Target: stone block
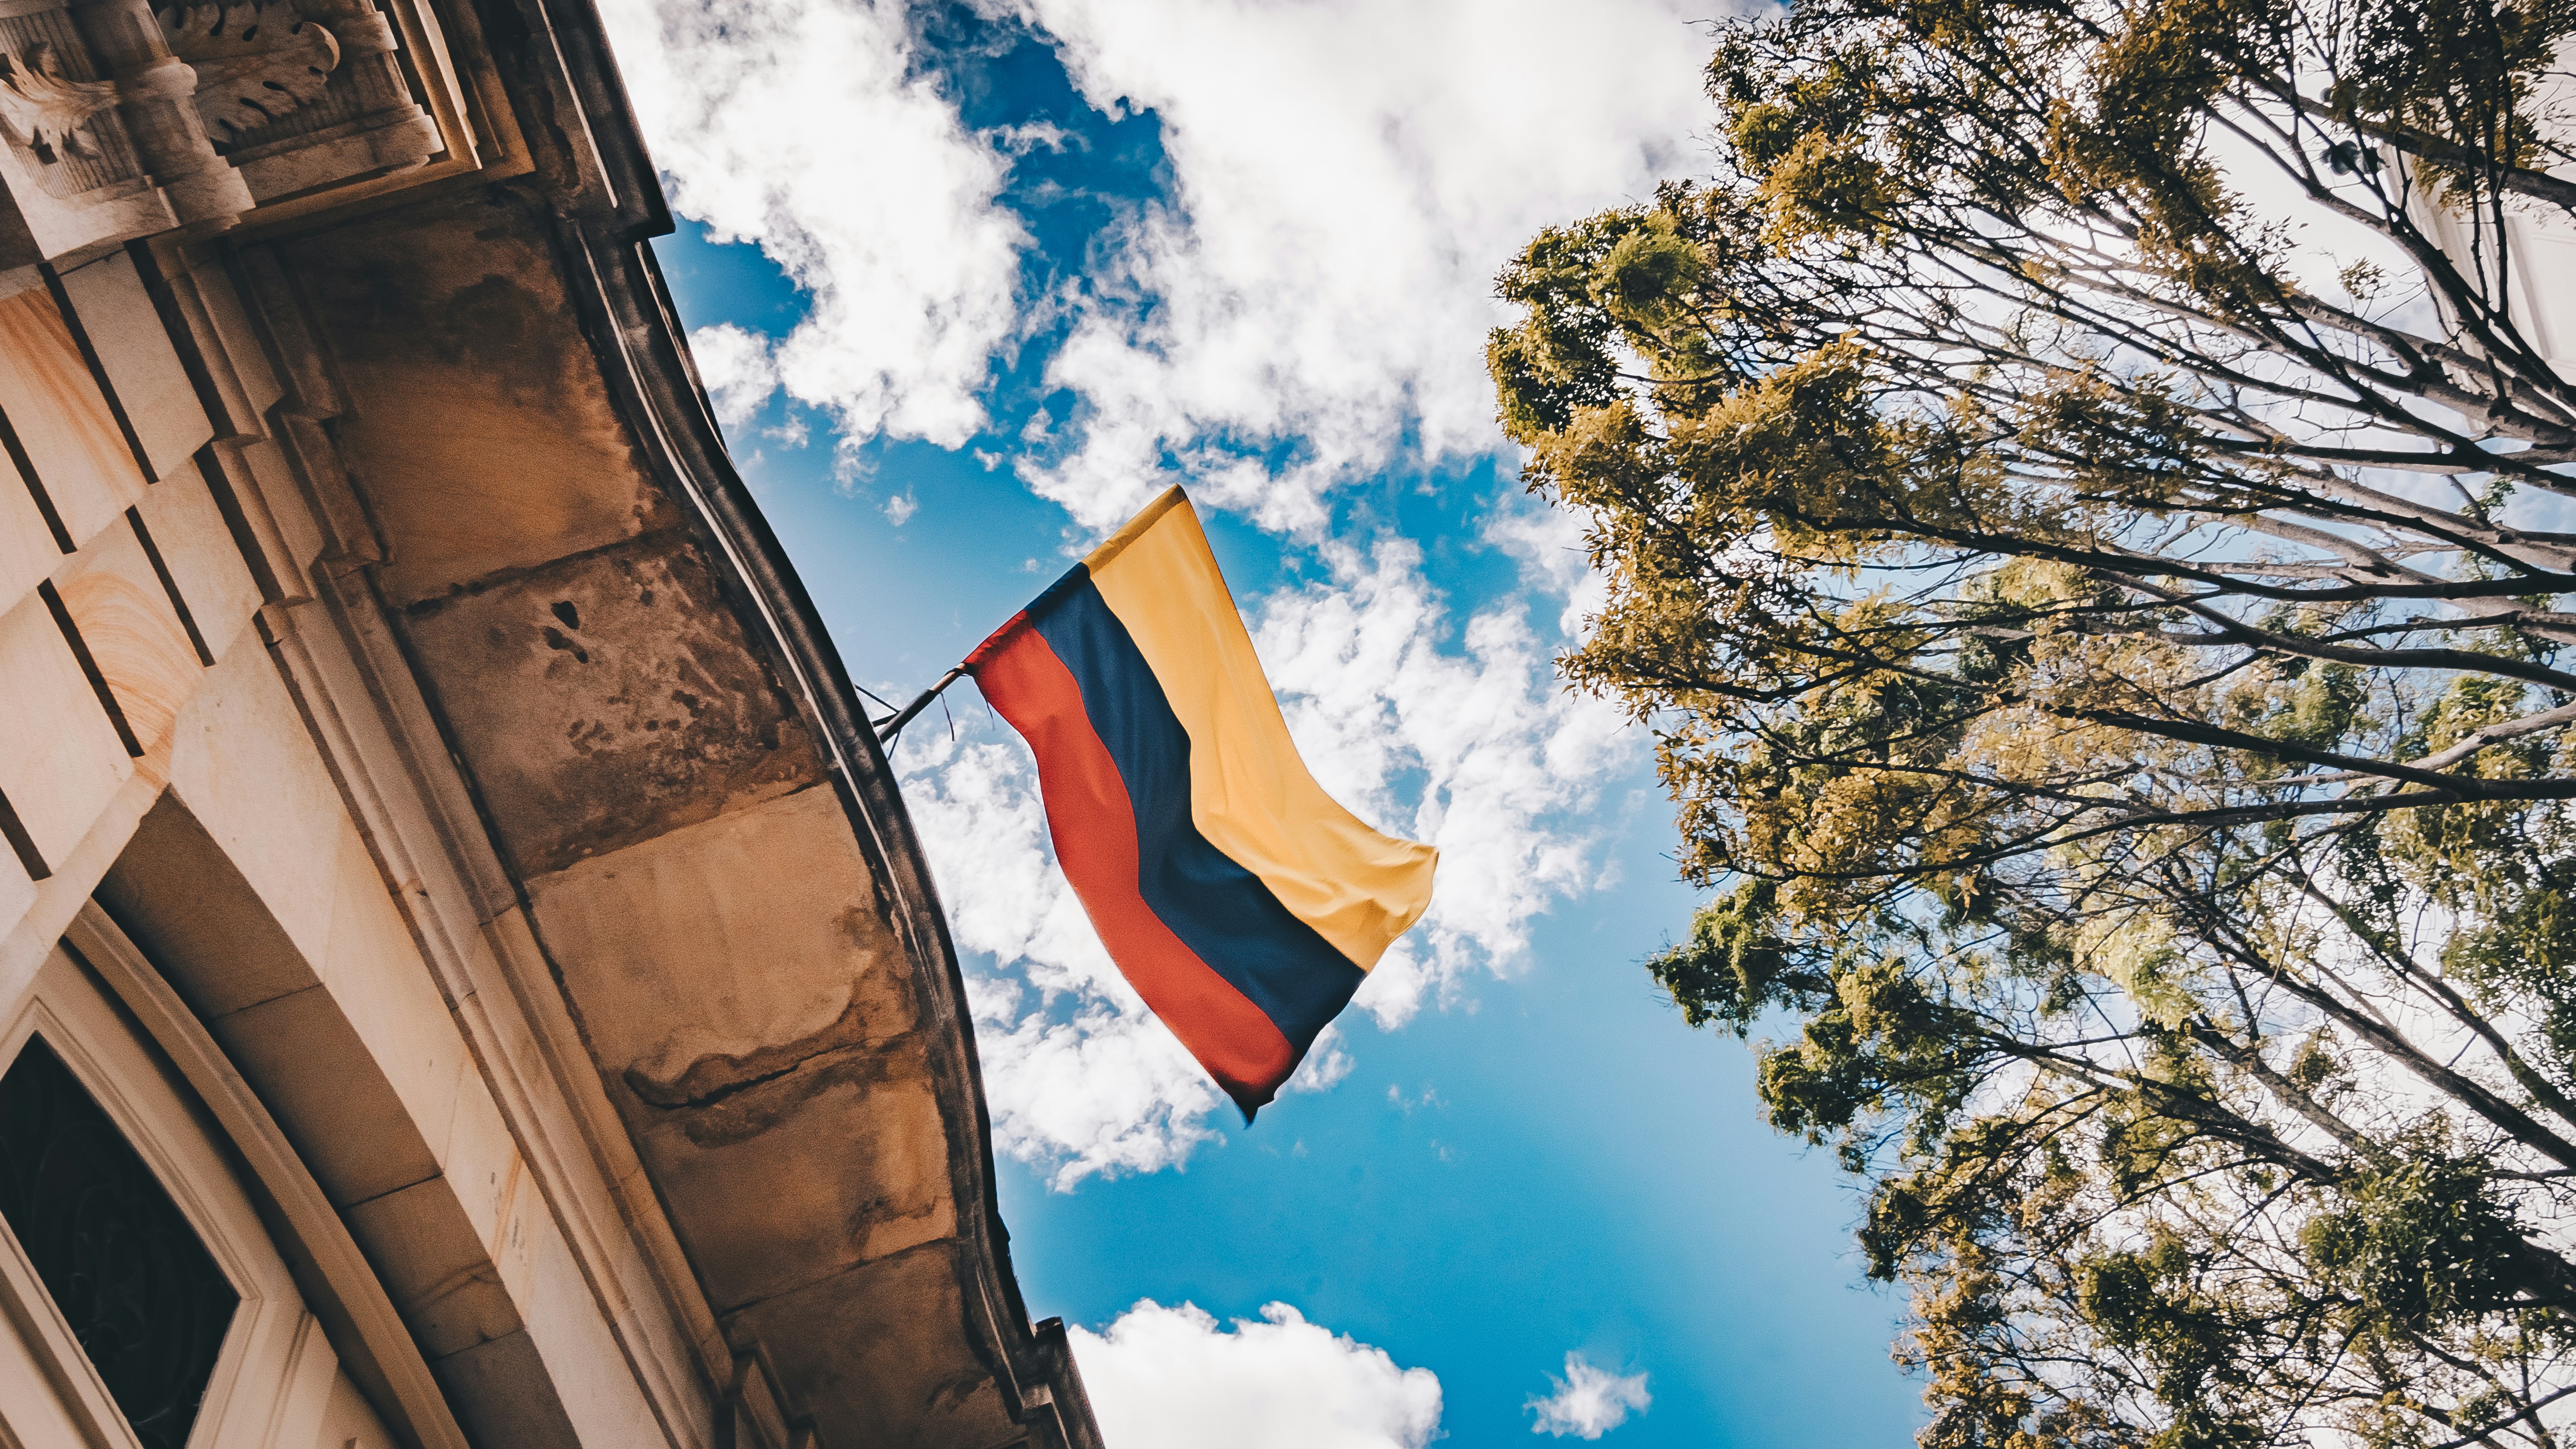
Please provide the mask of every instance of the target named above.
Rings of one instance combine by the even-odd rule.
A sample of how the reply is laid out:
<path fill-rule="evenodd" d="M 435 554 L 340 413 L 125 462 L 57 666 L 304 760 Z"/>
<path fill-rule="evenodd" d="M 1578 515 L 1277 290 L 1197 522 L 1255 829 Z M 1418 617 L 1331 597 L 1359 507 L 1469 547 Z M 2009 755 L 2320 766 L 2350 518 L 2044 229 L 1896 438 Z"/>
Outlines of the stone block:
<path fill-rule="evenodd" d="M 137 508 L 212 658 L 221 659 L 261 604 L 257 586 L 201 472 L 193 465 L 153 486 Z"/>
<path fill-rule="evenodd" d="M 437 1162 L 364 1042 L 325 987 L 317 985 L 208 1021 L 208 1028 L 278 1120 L 327 1196 L 344 1209 L 438 1177 Z"/>
<path fill-rule="evenodd" d="M 682 828 L 528 882 L 533 911 L 598 1059 L 613 1074 L 633 1069 L 657 1080 L 677 1080 L 701 1059 L 751 1056 L 825 1031 L 856 1005 L 869 1040 L 882 1041 L 914 1029 L 908 957 L 877 909 L 874 886 L 835 792 L 816 787 Z"/>
<path fill-rule="evenodd" d="M 344 1017 L 358 1034 L 416 1130 L 427 1144 L 443 1143 L 449 1135 L 461 1076 L 471 1070 L 468 1050 L 433 976 L 363 841 L 352 826 L 342 820 L 336 832 L 333 909 L 327 949 L 319 972 Z"/>
<path fill-rule="evenodd" d="M 62 862 L 135 767 L 134 763 L 43 597 L 30 593 L 0 616 L 0 691 L 0 788 L 45 862 Z"/>
<path fill-rule="evenodd" d="M 555 1220 L 540 1209 L 532 1213 L 524 1243 L 524 1276 L 511 1276 L 530 1334 L 554 1374 L 554 1390 L 584 1443 L 646 1446 L 670 1443 L 615 1336 L 609 1330 L 607 1313 Z"/>
<path fill-rule="evenodd" d="M 421 209 L 279 244 L 278 254 L 306 299 L 356 415 L 438 419 L 438 426 L 354 428 L 344 432 L 345 461 L 387 536 L 391 556 L 379 578 L 396 607 L 511 569 L 529 568 L 679 521 L 678 512 L 630 461 L 633 445 L 609 398 L 552 254 L 488 207 L 463 202 L 442 215 Z"/>
<path fill-rule="evenodd" d="M 714 572 L 694 549 L 671 535 L 659 535 L 411 607 L 404 621 L 460 753 L 486 803 L 506 858 L 527 878 L 820 782 L 824 774 L 812 742 L 765 662 L 753 652 Z"/>
<path fill-rule="evenodd" d="M 61 275 L 63 289 L 157 478 L 167 479 L 186 468 L 190 455 L 213 437 L 214 428 L 130 255 L 120 250 Z"/>
<path fill-rule="evenodd" d="M 25 486 L 18 469 L 0 459 L 0 608 L 15 603 L 59 565 L 64 555 L 31 489 Z"/>
<path fill-rule="evenodd" d="M 191 284 L 221 345 L 213 350 L 233 372 L 251 418 L 263 418 L 285 393 L 272 368 L 232 280 L 217 267 L 208 264 L 173 282 Z"/>
<path fill-rule="evenodd" d="M 837 796 L 820 787 L 734 811 L 530 881 L 533 914 L 586 1039 L 718 1308 L 753 1301 L 954 1232 L 943 1122 L 921 1062 L 909 960 L 887 922 Z"/>
<path fill-rule="evenodd" d="M 994 1377 L 982 1367 L 984 1348 L 966 1338 L 960 1248 L 938 1244 L 870 1264 L 727 1316 L 724 1329 L 733 1342 L 763 1344 L 790 1398 L 818 1421 L 835 1426 L 834 1444 L 903 1444 L 912 1449 L 984 1449 L 1017 1442 L 1022 1431 L 1011 1421 Z"/>
<path fill-rule="evenodd" d="M 502 1337 L 478 1343 L 432 1361 L 431 1367 L 472 1443 L 514 1449 L 586 1449 L 552 1386 L 550 1369 L 528 1333 L 522 1329 Z"/>
<path fill-rule="evenodd" d="M 505 1178 L 506 1194 L 498 1204 L 492 1233 L 481 1240 L 497 1277 L 524 1317 L 534 1312 L 537 1298 L 536 1272 L 543 1239 L 556 1228 L 537 1185 L 526 1172 L 523 1165 L 515 1180 Z M 459 1201 L 470 1222 L 474 1215 L 460 1192 Z M 452 1190 L 465 1185 L 450 1183 Z"/>
<path fill-rule="evenodd" d="M 434 1360 L 521 1332 L 524 1322 L 481 1241 L 474 1234 L 445 1180 L 433 1178 L 344 1208 L 343 1217 L 427 1356 Z"/>
<path fill-rule="evenodd" d="M 237 648 L 219 658 L 180 720 L 171 755 L 172 788 L 228 856 L 305 960 L 317 964 L 326 959 L 335 892 L 335 859 L 347 824 L 344 804 L 275 665 L 265 649 Z"/>
<path fill-rule="evenodd" d="M 147 483 L 48 289 L 32 288 L 0 300 L 0 409 L 76 547 L 114 522 L 124 509 L 142 500 Z"/>
<path fill-rule="evenodd" d="M 142 752 L 149 754 L 169 738 L 180 710 L 199 686 L 206 669 L 159 575 L 131 523 L 123 519 L 96 536 L 54 575 L 59 595 L 93 661 L 104 678 Z"/>
<path fill-rule="evenodd" d="M 457 1088 L 456 1104 L 445 1140 L 437 1143 L 442 1171 L 460 1201 L 478 1238 L 496 1250 L 518 1197 L 537 1192 L 505 1121 L 470 1062 Z"/>
<path fill-rule="evenodd" d="M 0 939 L 5 939 L 37 899 L 37 888 L 15 851 L 0 845 Z"/>
<path fill-rule="evenodd" d="M 880 1054 L 854 1052 L 809 1060 L 790 1071 L 702 1102 L 665 1108 L 643 1105 L 636 1144 L 719 1314 L 951 1235 L 956 1231 L 942 1116 L 916 1052 L 900 1046 Z"/>
<path fill-rule="evenodd" d="M 101 904 L 163 972 L 201 1018 L 211 1019 L 318 985 L 318 975 L 205 825 L 173 794 L 165 793 L 152 805 L 95 892 Z"/>
<path fill-rule="evenodd" d="M 228 472 L 246 507 L 258 507 L 275 527 L 277 539 L 287 556 L 275 565 L 283 590 L 289 596 L 304 594 L 312 587 L 306 570 L 328 545 L 313 509 L 308 505 L 287 452 L 273 440 L 265 438 L 234 449 L 219 449 L 219 455 L 228 456 Z"/>

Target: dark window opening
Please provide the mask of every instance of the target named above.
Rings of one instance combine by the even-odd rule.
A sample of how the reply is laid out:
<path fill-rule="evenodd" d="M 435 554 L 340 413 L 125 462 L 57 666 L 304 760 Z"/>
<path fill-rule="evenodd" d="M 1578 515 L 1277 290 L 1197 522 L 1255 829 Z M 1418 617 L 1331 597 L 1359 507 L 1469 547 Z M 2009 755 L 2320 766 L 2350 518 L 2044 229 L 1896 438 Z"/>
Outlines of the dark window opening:
<path fill-rule="evenodd" d="M 0 1213 L 146 1449 L 183 1449 L 240 1298 L 204 1243 L 125 1135 L 42 1038 L 33 1036 L 0 1080 Z"/>

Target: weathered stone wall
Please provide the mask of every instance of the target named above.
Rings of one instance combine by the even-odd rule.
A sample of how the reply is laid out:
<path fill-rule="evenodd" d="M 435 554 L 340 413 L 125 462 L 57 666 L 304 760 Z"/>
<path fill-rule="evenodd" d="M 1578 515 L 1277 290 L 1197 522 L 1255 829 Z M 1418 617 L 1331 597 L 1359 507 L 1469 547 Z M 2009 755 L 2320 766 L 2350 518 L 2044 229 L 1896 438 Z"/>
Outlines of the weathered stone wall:
<path fill-rule="evenodd" d="M 423 166 L 410 190 L 366 179 L 341 210 L 290 198 L 269 226 L 168 235 L 0 275 L 0 973 L 4 1012 L 96 898 L 176 1017 L 162 1048 L 186 1056 L 342 1365 L 397 1437 L 414 1446 L 1096 1445 L 1059 1326 L 1031 1327 L 1010 1273 L 958 969 L 899 799 L 810 609 L 724 458 L 641 237 L 666 223 L 589 12 L 498 0 L 448 15 L 482 151 Z"/>

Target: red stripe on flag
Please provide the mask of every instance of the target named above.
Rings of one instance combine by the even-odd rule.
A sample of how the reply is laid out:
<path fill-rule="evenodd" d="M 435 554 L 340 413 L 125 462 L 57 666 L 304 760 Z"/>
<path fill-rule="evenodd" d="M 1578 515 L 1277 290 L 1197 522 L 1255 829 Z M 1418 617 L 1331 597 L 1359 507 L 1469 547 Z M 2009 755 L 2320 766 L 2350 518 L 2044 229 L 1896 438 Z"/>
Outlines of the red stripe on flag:
<path fill-rule="evenodd" d="M 1268 1100 L 1294 1066 L 1294 1051 L 1270 1017 L 1189 949 L 1149 907 L 1139 891 L 1139 848 L 1134 812 L 1125 783 L 1088 717 L 1077 682 L 1036 629 L 1006 626 L 976 651 L 973 673 L 984 696 L 1027 740 L 1038 759 L 1042 793 L 1058 860 L 1113 959 L 1144 1000 L 1247 1113 Z"/>

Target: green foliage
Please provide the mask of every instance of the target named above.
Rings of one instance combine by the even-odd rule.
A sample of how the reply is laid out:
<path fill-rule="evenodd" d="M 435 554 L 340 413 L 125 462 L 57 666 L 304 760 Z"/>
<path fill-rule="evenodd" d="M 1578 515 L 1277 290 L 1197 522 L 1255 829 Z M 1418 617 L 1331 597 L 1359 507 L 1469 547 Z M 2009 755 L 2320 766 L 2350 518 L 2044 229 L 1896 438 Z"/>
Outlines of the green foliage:
<path fill-rule="evenodd" d="M 1833 992 L 1832 976 L 1815 964 L 1801 961 L 1770 930 L 1777 893 L 1768 881 L 1750 880 L 1695 915 L 1690 941 L 1654 956 L 1646 963 L 1651 974 L 1682 1008 L 1686 1022 L 1695 1027 L 1720 1022 L 1742 1035 L 1763 1012 L 1785 1006 L 1805 1010 L 1821 1007 Z"/>
<path fill-rule="evenodd" d="M 2332 1207 L 2301 1224 L 2300 1246 L 2318 1285 L 2337 1296 L 2353 1324 L 2386 1343 L 2400 1343 L 2433 1325 L 2551 1295 L 2549 1283 L 2527 1281 L 2525 1260 L 2531 1253 L 2509 1207 L 2495 1199 L 2487 1163 L 2447 1161 L 2435 1152 L 2345 1184 Z"/>
<path fill-rule="evenodd" d="M 1686 1017 L 1756 1043 L 1761 1107 L 1778 1129 L 1831 1149 L 1864 1183 L 1866 1267 L 1913 1294 L 1899 1356 L 1924 1374 L 1931 1449 L 2312 1444 L 2555 1445 L 2576 1412 L 2568 1185 L 2576 1179 L 2576 678 L 2557 659 L 2576 634 L 2576 538 L 2513 521 L 2576 489 L 2576 393 L 2519 327 L 2520 215 L 2576 211 L 2545 68 L 2576 31 L 2576 0 L 1794 0 L 1783 13 L 1721 26 L 1708 74 L 1719 160 L 1711 175 L 1536 237 L 1497 282 L 1520 316 L 1488 344 L 1501 417 L 1535 490 L 1581 515 L 1609 596 L 1562 668 L 1654 728 L 1687 876 L 1715 892 L 1686 939 L 1646 963 Z"/>

